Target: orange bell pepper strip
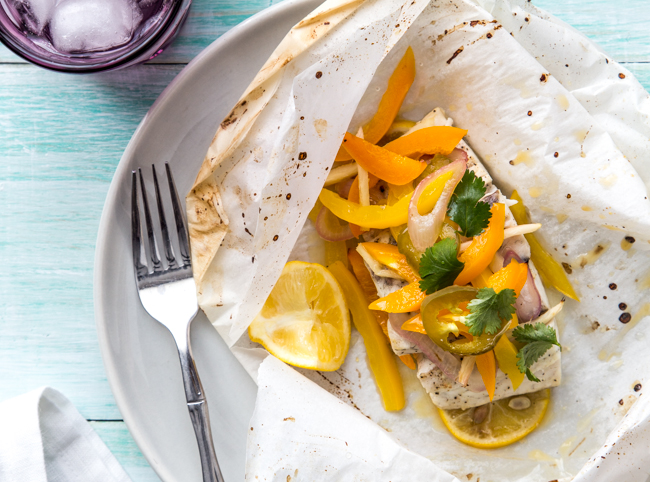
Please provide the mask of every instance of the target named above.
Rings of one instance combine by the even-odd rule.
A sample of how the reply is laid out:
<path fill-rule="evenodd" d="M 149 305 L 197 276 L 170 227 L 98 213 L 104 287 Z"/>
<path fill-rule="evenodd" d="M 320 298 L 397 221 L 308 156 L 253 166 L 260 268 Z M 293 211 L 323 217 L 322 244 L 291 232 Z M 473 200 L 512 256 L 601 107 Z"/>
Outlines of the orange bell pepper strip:
<path fill-rule="evenodd" d="M 491 401 L 493 400 L 496 386 L 496 364 L 493 350 L 489 352 L 476 356 L 476 366 L 480 373 Z"/>
<path fill-rule="evenodd" d="M 422 319 L 420 313 L 409 319 L 401 325 L 402 330 L 410 331 L 423 334 L 427 334 L 425 329 L 423 325 Z"/>
<path fill-rule="evenodd" d="M 402 380 L 397 367 L 396 359 L 390 346 L 375 317 L 367 307 L 367 301 L 364 293 L 358 282 L 352 274 L 341 262 L 337 261 L 328 268 L 341 287 L 352 315 L 352 320 L 356 328 L 362 336 L 368 357 L 369 365 L 378 386 L 384 406 L 387 411 L 399 411 L 405 407 L 405 398 Z"/>
<path fill-rule="evenodd" d="M 553 287 L 565 295 L 579 302 L 580 300 L 561 265 L 544 249 L 532 232 L 524 235 L 530 246 L 531 250 L 531 258 L 545 285 Z M 530 224 L 530 220 L 527 214 L 521 198 L 515 190 L 510 198 L 519 202 L 509 208 L 518 224 Z"/>
<path fill-rule="evenodd" d="M 392 184 L 399 185 L 404 185 L 414 180 L 423 172 L 427 165 L 426 163 L 400 155 L 383 148 L 370 143 L 350 133 L 346 133 L 343 142 L 344 147 L 358 164 L 370 173 Z"/>
<path fill-rule="evenodd" d="M 406 259 L 405 255 L 400 253 L 397 246 L 384 243 L 365 242 L 361 244 L 372 257 L 380 263 L 386 266 L 398 274 L 411 283 L 419 281 L 420 277 L 416 274 Z"/>
<path fill-rule="evenodd" d="M 427 295 L 419 289 L 419 282 L 414 282 L 390 294 L 371 303 L 369 307 L 372 310 L 379 310 L 391 313 L 407 313 L 419 310 L 422 303 Z"/>
<path fill-rule="evenodd" d="M 356 202 L 350 200 L 353 190 L 347 200 L 327 189 L 323 189 L 318 198 L 334 215 L 343 220 L 367 228 L 385 229 L 406 224 L 408 220 L 408 209 L 413 192 L 407 194 L 397 200 L 394 204 L 363 206 Z M 447 183 L 454 174 L 451 170 L 439 176 L 425 188 L 418 202 L 418 212 L 427 213 L 431 211 L 440 197 Z"/>
<path fill-rule="evenodd" d="M 359 186 L 358 175 L 353 181 L 351 185 L 350 190 L 348 196 L 348 201 L 352 202 L 359 203 L 360 194 L 359 190 Z M 349 223 L 353 235 L 358 238 L 362 235 L 364 231 L 367 231 L 367 229 L 363 229 L 359 226 L 353 223 Z M 378 183 L 379 179 L 373 175 L 369 173 L 369 188 L 373 187 Z"/>
<path fill-rule="evenodd" d="M 378 299 L 379 299 L 375 285 L 361 256 L 355 249 L 350 249 L 348 252 L 348 260 L 354 274 L 366 296 L 368 305 Z M 382 311 L 374 310 L 372 312 L 388 340 L 388 329 L 387 331 L 388 314 Z"/>
<path fill-rule="evenodd" d="M 405 98 L 415 78 L 415 60 L 413 50 L 409 47 L 393 72 L 388 82 L 387 88 L 381 99 L 376 112 L 372 119 L 363 127 L 364 138 L 373 145 L 379 142 L 389 129 L 398 113 Z M 343 161 L 352 158 L 342 147 L 337 155 L 336 161 Z"/>
<path fill-rule="evenodd" d="M 409 369 L 414 370 L 416 369 L 416 364 L 414 359 L 412 355 L 408 354 L 406 355 L 399 356 L 399 358 Z"/>
<path fill-rule="evenodd" d="M 433 126 L 420 129 L 409 134 L 398 138 L 383 146 L 383 148 L 394 153 L 413 159 L 418 159 L 425 154 L 430 155 L 440 154 L 449 155 L 467 133 L 467 130 L 449 126 Z"/>
<path fill-rule="evenodd" d="M 491 211 L 492 215 L 488 226 L 483 233 L 473 238 L 472 242 L 465 252 L 461 254 L 459 259 L 464 263 L 464 267 L 462 271 L 455 280 L 454 285 L 464 286 L 481 274 L 489 265 L 504 241 L 505 205 L 501 203 L 496 203 L 492 205 Z"/>
<path fill-rule="evenodd" d="M 517 349 L 511 341 L 504 335 L 499 340 L 493 350 L 500 369 L 507 375 L 511 382 L 513 390 L 517 390 L 525 378 L 525 374 L 520 371 L 517 365 Z"/>
<path fill-rule="evenodd" d="M 478 277 L 471 281 L 471 285 L 475 288 L 479 289 L 483 288 L 488 287 L 488 280 L 493 273 L 490 268 L 486 268 Z"/>
<path fill-rule="evenodd" d="M 528 274 L 528 266 L 524 263 L 520 263 L 513 259 L 509 264 L 490 276 L 490 277 L 487 281 L 487 287 L 493 288 L 497 293 L 506 288 L 513 289 L 517 297 L 518 297 L 526 282 Z"/>

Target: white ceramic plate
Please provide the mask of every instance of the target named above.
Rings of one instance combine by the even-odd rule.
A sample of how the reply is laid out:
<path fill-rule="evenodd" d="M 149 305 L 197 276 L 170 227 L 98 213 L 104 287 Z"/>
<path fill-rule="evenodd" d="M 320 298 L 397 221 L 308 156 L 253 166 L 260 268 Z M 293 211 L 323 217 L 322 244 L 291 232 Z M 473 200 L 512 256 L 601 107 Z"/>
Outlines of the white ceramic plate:
<path fill-rule="evenodd" d="M 321 0 L 288 0 L 257 14 L 223 35 L 189 64 L 164 91 L 145 117 L 132 138 L 118 166 L 108 193 L 101 220 L 96 249 L 94 287 L 95 313 L 100 345 L 108 379 L 119 408 L 130 431 L 144 455 L 160 477 L 166 481 L 202 481 L 198 452 L 185 401 L 176 349 L 170 334 L 144 311 L 137 296 L 131 259 L 130 234 L 130 173 L 135 168 L 170 162 L 181 197 L 189 191 L 217 127 L 265 61 L 290 28 L 318 5 Z M 244 480 L 246 434 L 255 403 L 256 386 L 212 327 L 202 312 L 192 325 L 193 350 L 209 404 L 215 448 L 226 481 Z"/>

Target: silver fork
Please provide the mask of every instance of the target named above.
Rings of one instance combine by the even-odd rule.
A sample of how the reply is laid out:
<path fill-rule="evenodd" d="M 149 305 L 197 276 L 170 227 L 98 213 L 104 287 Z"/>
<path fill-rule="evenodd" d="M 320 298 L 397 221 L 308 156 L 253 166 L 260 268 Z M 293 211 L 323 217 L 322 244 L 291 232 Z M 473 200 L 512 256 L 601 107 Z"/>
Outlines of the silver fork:
<path fill-rule="evenodd" d="M 177 261 L 172 244 L 166 219 L 155 167 L 152 165 L 156 202 L 158 211 L 164 251 L 167 267 L 164 267 L 159 255 L 157 236 L 153 224 L 141 169 L 132 172 L 132 244 L 135 275 L 139 296 L 143 306 L 148 313 L 170 331 L 176 343 L 180 360 L 187 405 L 198 444 L 204 482 L 224 482 L 215 454 L 209 420 L 207 403 L 193 357 L 190 342 L 190 326 L 198 310 L 198 305 L 191 264 L 186 223 L 170 168 L 166 162 L 165 166 L 173 210 L 181 262 Z M 142 200 L 149 251 L 148 257 L 143 243 L 138 200 L 138 172 L 142 194 Z"/>

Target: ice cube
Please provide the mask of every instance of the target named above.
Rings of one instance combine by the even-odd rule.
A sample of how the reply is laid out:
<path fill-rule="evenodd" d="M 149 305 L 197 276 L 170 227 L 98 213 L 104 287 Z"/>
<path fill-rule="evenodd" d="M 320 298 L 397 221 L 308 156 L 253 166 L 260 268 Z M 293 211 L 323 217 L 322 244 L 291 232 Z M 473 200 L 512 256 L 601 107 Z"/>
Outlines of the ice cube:
<path fill-rule="evenodd" d="M 29 30 L 38 35 L 40 35 L 50 19 L 57 0 L 13 0 L 13 5 L 19 13 L 22 21 Z"/>
<path fill-rule="evenodd" d="M 136 27 L 140 24 L 142 17 L 141 11 L 133 0 L 59 0 L 54 10 L 50 24 L 50 30 L 53 44 L 56 49 L 62 52 L 80 52 L 103 51 L 124 44 L 130 40 Z"/>

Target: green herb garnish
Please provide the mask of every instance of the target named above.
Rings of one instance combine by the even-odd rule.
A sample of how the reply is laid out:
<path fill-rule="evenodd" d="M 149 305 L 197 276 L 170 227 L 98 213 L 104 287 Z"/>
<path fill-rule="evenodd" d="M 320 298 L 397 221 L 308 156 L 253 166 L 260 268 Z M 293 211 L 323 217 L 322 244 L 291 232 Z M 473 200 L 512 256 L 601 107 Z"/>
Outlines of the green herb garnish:
<path fill-rule="evenodd" d="M 518 360 L 517 365 L 521 373 L 525 373 L 528 379 L 532 381 L 539 382 L 540 380 L 535 377 L 531 371 L 530 368 L 545 352 L 555 345 L 561 348 L 560 344 L 557 340 L 557 333 L 553 328 L 539 322 L 535 324 L 526 324 L 518 326 L 513 330 L 512 334 L 517 342 L 526 344 L 518 351 L 517 356 Z"/>
<path fill-rule="evenodd" d="M 446 287 L 451 286 L 464 267 L 464 263 L 457 259 L 458 248 L 457 241 L 452 238 L 446 238 L 434 244 L 434 246 L 427 248 L 420 259 L 420 264 L 419 273 L 421 278 L 420 285 L 420 289 L 427 294 L 430 294 Z"/>
<path fill-rule="evenodd" d="M 459 183 L 456 187 L 449 203 L 447 213 L 448 217 L 458 224 L 460 232 L 463 236 L 470 237 L 477 236 L 488 226 L 491 215 L 489 204 L 479 200 L 485 195 L 486 191 L 485 185 L 483 180 L 475 175 L 473 171 L 467 170 Z"/>
<path fill-rule="evenodd" d="M 478 290 L 477 297 L 468 304 L 469 314 L 465 317 L 464 324 L 469 327 L 470 334 L 474 336 L 479 336 L 484 333 L 491 334 L 495 334 L 501 329 L 503 321 L 508 321 L 512 319 L 512 314 L 516 311 L 513 305 L 516 300 L 516 295 L 514 290 L 510 289 L 504 289 L 496 293 L 493 288 L 482 288 Z"/>

